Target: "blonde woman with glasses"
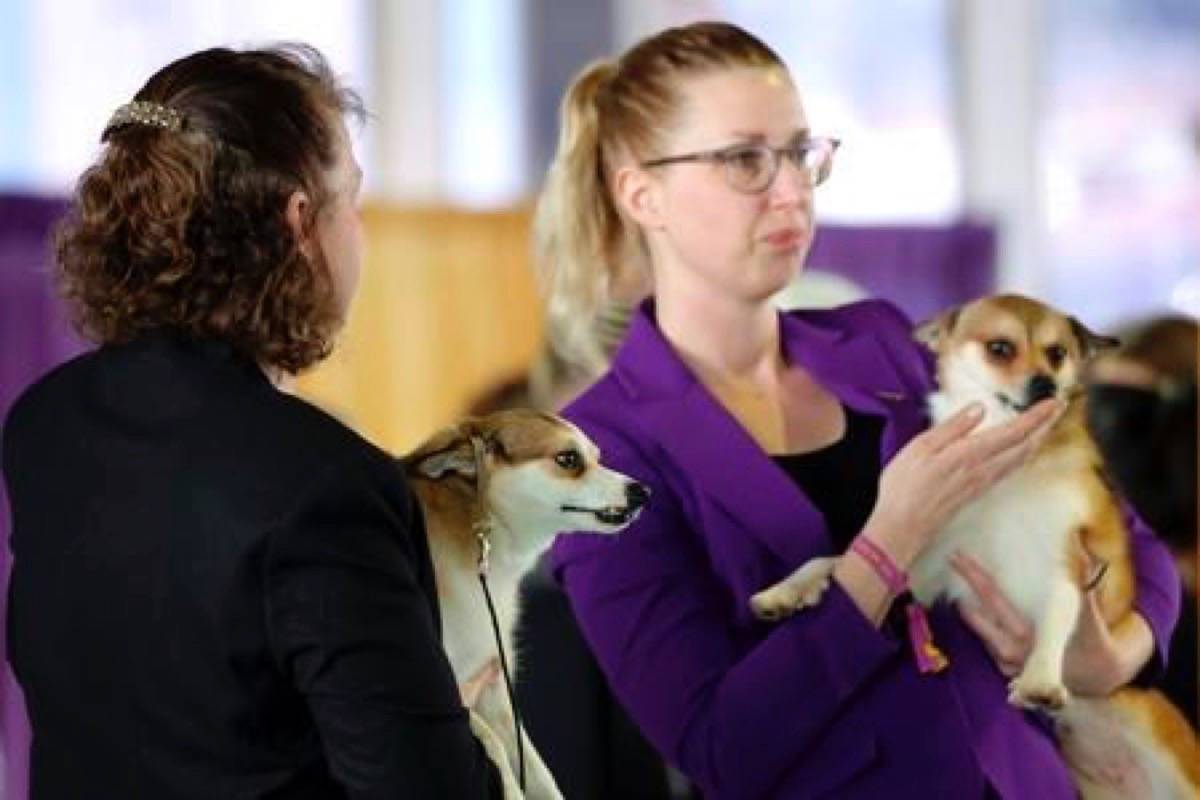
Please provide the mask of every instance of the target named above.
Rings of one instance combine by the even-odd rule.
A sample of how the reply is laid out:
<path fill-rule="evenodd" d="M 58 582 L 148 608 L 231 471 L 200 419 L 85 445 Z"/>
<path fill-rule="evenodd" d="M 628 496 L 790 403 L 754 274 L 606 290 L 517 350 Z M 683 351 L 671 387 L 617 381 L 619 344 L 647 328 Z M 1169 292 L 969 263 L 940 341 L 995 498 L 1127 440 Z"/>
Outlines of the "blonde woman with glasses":
<path fill-rule="evenodd" d="M 553 332 L 565 349 L 585 361 L 597 356 L 587 337 L 605 308 L 643 280 L 651 288 L 606 372 L 565 411 L 600 444 L 606 462 L 650 484 L 653 496 L 644 515 L 620 537 L 563 537 L 553 551 L 554 572 L 568 593 L 583 630 L 617 695 L 651 741 L 710 797 L 1074 797 L 1074 792 L 1047 725 L 1007 704 L 1005 670 L 1029 646 L 1003 599 L 990 595 L 972 617 L 944 607 L 929 612 L 926 645 L 935 646 L 945 662 L 916 657 L 903 586 L 905 570 L 954 511 L 1025 460 L 1058 410 L 1046 402 L 1007 426 L 970 435 L 978 420 L 968 412 L 927 431 L 923 403 L 932 381 L 928 356 L 911 339 L 909 322 L 890 304 L 871 300 L 827 311 L 777 312 L 769 299 L 800 270 L 814 233 L 813 191 L 829 177 L 840 142 L 810 125 L 795 84 L 779 57 L 758 39 L 731 24 L 701 23 L 652 35 L 615 60 L 592 64 L 578 76 L 564 97 L 560 143 L 539 206 L 537 237 Z M 1177 593 L 1162 546 L 1142 527 L 1136 535 L 1144 627 L 1139 643 L 1074 645 L 1068 673 L 1127 681 L 1165 640 L 1176 613 Z M 773 625 L 755 619 L 748 599 L 811 558 L 844 554 L 819 605 Z"/>

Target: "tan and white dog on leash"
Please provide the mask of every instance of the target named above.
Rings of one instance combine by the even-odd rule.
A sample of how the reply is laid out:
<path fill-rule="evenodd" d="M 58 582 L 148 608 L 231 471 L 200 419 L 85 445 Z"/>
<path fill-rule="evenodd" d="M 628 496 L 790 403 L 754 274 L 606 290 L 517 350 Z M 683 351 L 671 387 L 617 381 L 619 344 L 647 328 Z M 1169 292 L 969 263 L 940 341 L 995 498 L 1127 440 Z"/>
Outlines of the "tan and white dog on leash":
<path fill-rule="evenodd" d="M 910 569 L 911 592 L 922 605 L 971 598 L 973 589 L 950 564 L 955 551 L 970 555 L 991 574 L 1004 595 L 1034 624 L 1034 639 L 1031 653 L 1009 686 L 1010 703 L 1052 711 L 1058 723 L 1060 743 L 1084 798 L 1192 798 L 1200 796 L 1200 747 L 1183 717 L 1157 692 L 1125 689 L 1106 699 L 1072 699 L 1063 681 L 1064 657 L 1098 564 L 1105 569 L 1093 591 L 1104 622 L 1114 633 L 1131 623 L 1136 589 L 1128 535 L 1121 507 L 1104 479 L 1102 457 L 1086 426 L 1082 373 L 1092 354 L 1117 342 L 1093 333 L 1076 320 L 1034 300 L 1016 295 L 988 296 L 947 312 L 917 328 L 916 336 L 938 355 L 938 391 L 929 398 L 932 421 L 941 422 L 974 402 L 987 410 L 978 430 L 1001 424 L 1043 399 L 1056 396 L 1066 408 L 1031 460 L 959 511 Z M 832 570 L 832 558 L 809 562 L 773 588 L 755 596 L 755 609 L 774 618 L 790 610 L 776 607 L 783 597 L 797 608 L 816 601 Z M 1094 779 L 1096 761 L 1119 756 L 1126 760 L 1125 786 L 1102 785 Z M 1110 753 L 1095 752 L 1101 741 Z"/>
<path fill-rule="evenodd" d="M 600 464 L 598 448 L 578 428 L 557 416 L 529 410 L 514 410 L 466 420 L 440 431 L 400 461 L 422 507 L 435 571 L 445 648 L 459 684 L 465 683 L 498 657 L 497 641 L 479 577 L 483 571 L 494 606 L 501 640 L 515 674 L 514 633 L 519 617 L 518 584 L 559 532 L 617 533 L 637 516 L 650 494 L 645 486 Z M 495 682 L 484 688 L 475 705 L 472 723 L 477 735 L 501 767 L 508 798 L 522 796 L 514 776 L 519 773 L 516 717 L 504 682 Z M 525 797 L 561 798 L 552 776 L 522 729 L 521 733 L 526 775 Z M 497 743 L 505 756 L 497 760 Z"/>

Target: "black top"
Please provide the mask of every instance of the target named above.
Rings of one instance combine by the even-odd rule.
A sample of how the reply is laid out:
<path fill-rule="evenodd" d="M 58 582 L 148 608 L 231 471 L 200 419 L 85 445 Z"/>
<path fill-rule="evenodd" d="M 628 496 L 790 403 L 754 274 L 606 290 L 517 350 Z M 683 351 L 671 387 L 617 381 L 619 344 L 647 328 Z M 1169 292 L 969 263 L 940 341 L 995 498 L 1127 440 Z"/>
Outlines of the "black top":
<path fill-rule="evenodd" d="M 223 346 L 160 334 L 81 356 L 40 381 L 14 405 L 3 434 L 3 467 L 13 514 L 8 654 L 25 694 L 32 724 L 32 798 L 287 798 L 482 797 L 501 793 L 495 772 L 472 734 L 440 637 L 433 571 L 419 508 L 392 459 L 319 410 L 272 387 L 254 365 Z"/>
<path fill-rule="evenodd" d="M 854 537 L 860 532 L 874 506 L 877 496 L 883 419 L 843 406 L 846 418 L 846 429 L 842 438 L 833 444 L 819 450 L 798 454 L 773 454 L 772 459 L 800 487 L 824 518 L 836 553 L 844 552 Z"/>

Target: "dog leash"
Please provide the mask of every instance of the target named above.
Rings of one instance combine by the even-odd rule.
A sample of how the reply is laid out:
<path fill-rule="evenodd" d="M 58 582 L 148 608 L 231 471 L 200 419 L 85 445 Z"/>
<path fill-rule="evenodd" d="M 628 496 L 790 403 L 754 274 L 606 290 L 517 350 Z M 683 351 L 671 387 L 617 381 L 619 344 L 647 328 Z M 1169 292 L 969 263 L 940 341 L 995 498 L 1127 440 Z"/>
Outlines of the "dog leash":
<path fill-rule="evenodd" d="M 519 784 L 523 793 L 526 788 L 525 765 L 521 716 L 514 689 L 498 622 L 498 618 L 487 582 L 487 575 L 490 569 L 491 529 L 483 510 L 483 499 L 486 488 L 486 473 L 484 468 L 485 444 L 479 436 L 471 436 L 470 441 L 474 452 L 476 489 L 476 511 L 473 526 L 479 546 L 477 565 L 478 576 L 486 602 L 499 655 L 502 672 L 513 715 L 517 746 Z"/>

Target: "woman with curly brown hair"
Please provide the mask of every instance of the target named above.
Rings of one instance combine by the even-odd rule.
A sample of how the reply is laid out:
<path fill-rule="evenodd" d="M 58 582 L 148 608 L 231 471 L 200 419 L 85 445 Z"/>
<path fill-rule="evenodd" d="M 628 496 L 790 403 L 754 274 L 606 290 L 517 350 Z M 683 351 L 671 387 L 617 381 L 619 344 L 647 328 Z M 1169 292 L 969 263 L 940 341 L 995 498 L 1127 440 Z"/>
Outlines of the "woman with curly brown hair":
<path fill-rule="evenodd" d="M 325 414 L 276 388 L 279 381 L 325 357 L 355 292 L 363 247 L 356 205 L 361 179 L 343 119 L 362 112 L 357 96 L 339 85 L 318 52 L 298 47 L 272 50 L 207 50 L 169 64 L 113 115 L 101 138 L 106 147 L 78 184 L 73 213 L 59 232 L 58 277 L 77 326 L 100 346 L 42 379 L 15 404 L 4 431 L 3 464 L 13 515 L 9 648 L 32 722 L 31 788 L 33 797 L 468 797 L 500 793 L 499 778 L 472 732 L 488 737 L 469 715 L 439 643 L 433 576 L 419 511 L 392 460 Z"/>

